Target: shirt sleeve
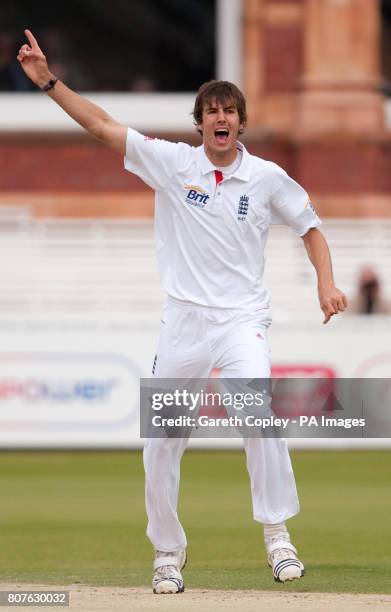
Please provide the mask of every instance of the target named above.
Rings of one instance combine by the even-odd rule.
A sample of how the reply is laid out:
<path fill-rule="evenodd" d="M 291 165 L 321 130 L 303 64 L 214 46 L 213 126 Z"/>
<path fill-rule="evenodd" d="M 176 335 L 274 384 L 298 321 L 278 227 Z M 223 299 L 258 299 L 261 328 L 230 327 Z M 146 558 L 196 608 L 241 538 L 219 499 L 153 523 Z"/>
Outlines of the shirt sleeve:
<path fill-rule="evenodd" d="M 128 127 L 126 145 L 126 154 L 124 158 L 124 165 L 125 169 L 137 175 L 149 186 L 155 190 L 164 188 L 176 172 L 181 147 L 187 146 L 182 143 L 175 143 L 155 138 L 150 138 L 141 134 L 135 130 Z"/>
<path fill-rule="evenodd" d="M 309 229 L 314 228 L 322 224 L 317 215 L 308 195 L 306 191 L 283 170 L 278 167 L 278 175 L 279 183 L 271 197 L 271 224 L 282 224 L 289 225 L 299 236 L 303 236 Z"/>

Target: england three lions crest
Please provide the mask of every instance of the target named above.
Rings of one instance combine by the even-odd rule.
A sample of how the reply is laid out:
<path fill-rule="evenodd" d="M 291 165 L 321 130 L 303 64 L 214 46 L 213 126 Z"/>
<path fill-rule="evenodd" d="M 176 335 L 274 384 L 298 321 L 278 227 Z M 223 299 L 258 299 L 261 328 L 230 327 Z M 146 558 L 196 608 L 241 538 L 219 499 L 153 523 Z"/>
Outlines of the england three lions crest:
<path fill-rule="evenodd" d="M 249 202 L 249 197 L 246 195 L 241 195 L 239 200 L 238 209 L 238 220 L 241 221 L 245 221 L 247 217 Z"/>

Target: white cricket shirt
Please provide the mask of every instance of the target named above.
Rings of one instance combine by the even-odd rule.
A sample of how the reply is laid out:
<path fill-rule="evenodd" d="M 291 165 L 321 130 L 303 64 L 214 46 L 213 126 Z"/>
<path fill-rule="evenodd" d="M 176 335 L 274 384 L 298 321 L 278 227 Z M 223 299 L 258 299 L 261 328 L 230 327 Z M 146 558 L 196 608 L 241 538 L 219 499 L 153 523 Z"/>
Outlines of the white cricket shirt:
<path fill-rule="evenodd" d="M 256 310 L 268 307 L 268 295 L 263 283 L 265 245 L 270 224 L 281 223 L 289 225 L 300 236 L 321 223 L 312 206 L 305 190 L 285 173 L 278 165 L 249 154 L 242 144 L 238 143 L 242 158 L 239 166 L 232 174 L 217 185 L 214 166 L 205 154 L 203 145 L 196 148 L 183 143 L 174 143 L 158 139 L 151 139 L 129 128 L 126 145 L 125 168 L 138 176 L 156 192 L 155 205 L 155 222 L 157 257 L 163 287 L 169 296 L 179 300 L 216 308 Z"/>

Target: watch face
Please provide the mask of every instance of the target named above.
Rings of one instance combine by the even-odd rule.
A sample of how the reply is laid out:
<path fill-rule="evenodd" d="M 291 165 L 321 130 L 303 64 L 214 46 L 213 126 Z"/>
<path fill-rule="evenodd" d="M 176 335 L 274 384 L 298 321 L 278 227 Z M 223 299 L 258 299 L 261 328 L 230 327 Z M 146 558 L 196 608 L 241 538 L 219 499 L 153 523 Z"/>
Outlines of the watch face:
<path fill-rule="evenodd" d="M 48 83 L 47 83 L 43 89 L 43 91 L 47 91 L 54 87 L 54 86 L 58 80 L 58 78 L 54 78 L 56 79 L 50 79 Z"/>

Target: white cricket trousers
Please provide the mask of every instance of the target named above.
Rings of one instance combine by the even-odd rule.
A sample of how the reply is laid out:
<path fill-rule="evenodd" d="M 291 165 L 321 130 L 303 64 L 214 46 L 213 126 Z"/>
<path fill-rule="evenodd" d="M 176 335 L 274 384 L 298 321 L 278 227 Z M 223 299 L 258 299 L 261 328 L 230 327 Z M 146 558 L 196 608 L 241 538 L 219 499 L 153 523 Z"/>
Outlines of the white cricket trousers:
<path fill-rule="evenodd" d="M 154 375 L 161 378 L 208 378 L 212 368 L 219 368 L 221 378 L 270 378 L 269 348 L 266 337 L 267 328 L 270 322 L 267 311 L 245 312 L 237 310 L 216 309 L 185 303 L 169 298 L 163 309 L 157 355 L 154 366 Z M 146 479 L 146 507 L 148 519 L 147 534 L 155 549 L 166 552 L 182 551 L 187 544 L 184 530 L 178 518 L 177 507 L 180 478 L 180 461 L 188 442 L 188 438 L 151 438 L 146 440 L 144 448 L 144 464 Z M 250 478 L 254 520 L 264 523 L 273 524 L 282 522 L 299 512 L 299 505 L 295 481 L 286 441 L 280 438 L 243 438 L 247 461 L 247 467 Z"/>

